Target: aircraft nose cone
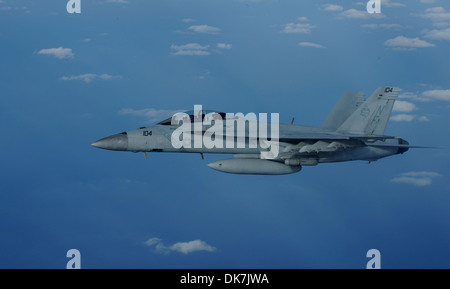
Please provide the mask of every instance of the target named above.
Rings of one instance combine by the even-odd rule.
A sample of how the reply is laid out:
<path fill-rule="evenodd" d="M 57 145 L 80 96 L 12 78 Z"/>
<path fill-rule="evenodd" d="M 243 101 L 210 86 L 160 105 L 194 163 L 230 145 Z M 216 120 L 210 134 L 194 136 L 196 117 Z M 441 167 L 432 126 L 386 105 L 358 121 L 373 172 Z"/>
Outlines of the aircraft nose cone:
<path fill-rule="evenodd" d="M 99 140 L 91 144 L 93 146 L 99 148 L 106 149 L 110 150 L 123 151 L 127 150 L 128 146 L 128 137 L 126 132 L 123 133 L 114 135 L 113 135 Z"/>
<path fill-rule="evenodd" d="M 209 167 L 213 169 L 218 170 L 222 167 L 222 163 L 219 161 L 214 161 L 216 162 L 209 163 L 208 166 Z"/>

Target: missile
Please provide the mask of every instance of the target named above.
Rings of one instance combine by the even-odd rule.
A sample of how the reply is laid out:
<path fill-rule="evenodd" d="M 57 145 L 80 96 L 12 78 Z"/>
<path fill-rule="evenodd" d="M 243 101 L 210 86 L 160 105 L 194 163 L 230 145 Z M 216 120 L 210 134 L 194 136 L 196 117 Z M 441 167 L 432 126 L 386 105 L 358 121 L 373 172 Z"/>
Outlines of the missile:
<path fill-rule="evenodd" d="M 218 171 L 229 173 L 238 174 L 246 174 L 269 175 L 275 175 L 288 174 L 295 173 L 301 170 L 302 167 L 299 165 L 295 166 L 287 165 L 283 163 L 275 161 L 260 159 L 255 159 L 238 158 L 234 159 L 229 159 L 219 160 L 208 164 L 209 167 Z"/>

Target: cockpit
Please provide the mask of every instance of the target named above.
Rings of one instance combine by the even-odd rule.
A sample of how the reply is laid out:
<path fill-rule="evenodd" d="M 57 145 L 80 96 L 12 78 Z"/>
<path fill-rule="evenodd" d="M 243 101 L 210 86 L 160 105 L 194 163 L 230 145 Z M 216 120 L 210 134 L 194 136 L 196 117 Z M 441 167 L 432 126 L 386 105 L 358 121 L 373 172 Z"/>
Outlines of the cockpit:
<path fill-rule="evenodd" d="M 158 123 L 157 125 L 178 125 L 182 122 L 186 122 L 188 121 L 192 123 L 195 121 L 200 122 L 206 121 L 209 122 L 220 119 L 225 121 L 226 117 L 226 113 L 222 112 L 218 112 L 210 110 L 201 110 L 197 111 L 189 111 L 181 113 L 176 113 L 171 117 L 165 120 Z"/>

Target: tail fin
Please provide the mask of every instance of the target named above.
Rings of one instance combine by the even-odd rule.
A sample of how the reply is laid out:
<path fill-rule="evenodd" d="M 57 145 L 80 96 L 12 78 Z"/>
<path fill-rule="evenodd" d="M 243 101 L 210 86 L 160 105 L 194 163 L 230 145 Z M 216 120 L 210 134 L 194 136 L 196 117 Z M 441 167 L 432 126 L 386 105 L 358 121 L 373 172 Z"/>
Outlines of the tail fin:
<path fill-rule="evenodd" d="M 336 131 L 341 133 L 345 133 L 365 135 L 383 135 L 389 119 L 395 100 L 398 95 L 399 89 L 391 87 L 379 87 L 372 95 L 349 116 Z"/>
<path fill-rule="evenodd" d="M 363 92 L 353 92 L 349 91 L 343 93 L 321 126 L 321 128 L 334 131 L 338 129 L 351 114 L 365 101 L 364 94 Z"/>

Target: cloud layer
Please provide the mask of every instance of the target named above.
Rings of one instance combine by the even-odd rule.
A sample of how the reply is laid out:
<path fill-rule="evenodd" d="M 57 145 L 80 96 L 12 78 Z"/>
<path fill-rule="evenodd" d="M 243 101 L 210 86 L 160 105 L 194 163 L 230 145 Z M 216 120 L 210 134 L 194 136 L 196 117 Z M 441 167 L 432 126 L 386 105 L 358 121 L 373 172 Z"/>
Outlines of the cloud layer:
<path fill-rule="evenodd" d="M 195 32 L 199 33 L 216 34 L 220 32 L 220 30 L 219 28 L 207 25 L 193 25 L 188 28 L 188 29 Z"/>
<path fill-rule="evenodd" d="M 315 28 L 316 27 L 312 25 L 307 23 L 287 23 L 284 28 L 281 32 L 284 33 L 296 33 L 307 34 L 311 33 L 311 29 Z"/>
<path fill-rule="evenodd" d="M 230 49 L 232 48 L 232 44 L 222 43 L 217 43 L 217 47 L 221 49 Z"/>
<path fill-rule="evenodd" d="M 423 96 L 433 100 L 435 100 L 450 101 L 450 90 L 430 90 L 422 93 Z"/>
<path fill-rule="evenodd" d="M 157 252 L 167 254 L 171 252 L 178 252 L 183 254 L 187 254 L 199 251 L 215 252 L 216 248 L 210 245 L 205 242 L 200 240 L 196 240 L 185 242 L 178 242 L 172 245 L 167 245 L 163 243 L 161 239 L 157 238 L 151 238 L 144 242 L 148 247 L 154 247 Z"/>
<path fill-rule="evenodd" d="M 418 37 L 414 38 L 410 38 L 403 36 L 398 36 L 394 38 L 388 40 L 384 42 L 385 46 L 387 46 L 397 50 L 414 50 L 418 48 L 424 48 L 435 47 L 435 45 L 424 40 L 419 39 Z"/>
<path fill-rule="evenodd" d="M 441 176 L 439 173 L 430 171 L 419 171 L 417 172 L 408 172 L 401 174 L 401 176 L 391 179 L 392 182 L 409 184 L 422 187 L 431 185 L 434 178 Z"/>
<path fill-rule="evenodd" d="M 53 56 L 59 59 L 72 58 L 74 57 L 74 52 L 73 54 L 72 49 L 68 48 L 58 47 L 59 48 L 54 48 L 42 49 L 36 53 L 39 55 L 48 55 Z"/>
<path fill-rule="evenodd" d="M 325 48 L 325 46 L 315 43 L 311 42 L 301 42 L 300 41 L 299 46 L 304 47 L 320 48 Z"/>
<path fill-rule="evenodd" d="M 209 49 L 209 45 L 201 45 L 197 43 L 187 43 L 189 44 L 179 45 L 171 45 L 171 49 L 172 49 L 174 55 L 180 55 L 197 56 L 210 55 Z"/>
<path fill-rule="evenodd" d="M 86 83 L 89 83 L 97 79 L 104 80 L 120 79 L 123 77 L 107 74 L 97 74 L 87 73 L 87 74 L 68 76 L 62 76 L 60 79 L 64 81 L 78 81 L 76 80 L 82 81 Z"/>

